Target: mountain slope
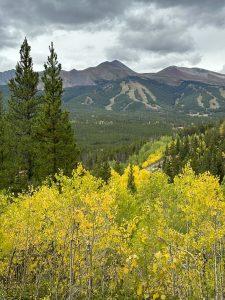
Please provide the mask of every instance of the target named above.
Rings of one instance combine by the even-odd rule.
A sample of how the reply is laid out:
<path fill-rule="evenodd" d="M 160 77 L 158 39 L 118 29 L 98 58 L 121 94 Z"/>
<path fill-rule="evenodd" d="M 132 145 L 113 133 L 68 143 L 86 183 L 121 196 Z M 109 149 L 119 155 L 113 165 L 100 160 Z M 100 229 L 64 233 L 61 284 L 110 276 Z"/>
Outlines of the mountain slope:
<path fill-rule="evenodd" d="M 197 68 L 190 68 L 171 66 L 162 70 L 155 74 L 154 73 L 155 78 L 164 78 L 165 82 L 170 83 L 171 81 L 179 83 L 183 81 L 197 81 L 208 84 L 217 85 L 225 85 L 225 75 L 203 69 Z"/>
<path fill-rule="evenodd" d="M 196 68 L 188 68 L 172 66 L 165 69 L 157 73 L 138 74 L 117 60 L 111 62 L 104 62 L 97 66 L 78 71 L 79 70 L 63 71 L 61 73 L 64 83 L 64 100 L 67 106 L 71 111 L 76 110 L 85 110 L 90 111 L 98 109 L 117 112 L 126 111 L 151 111 L 160 112 L 173 111 L 193 115 L 209 115 L 215 113 L 225 112 L 225 75 L 210 71 Z M 14 75 L 14 70 L 0 73 L 0 84 L 5 85 L 10 76 Z M 7 87 L 3 86 L 4 94 L 7 95 Z"/>
<path fill-rule="evenodd" d="M 120 80 L 105 82 L 101 82 L 94 86 L 82 87 L 73 87 L 65 89 L 64 100 L 70 110 L 75 110 L 79 109 L 92 111 L 90 110 L 102 109 L 108 111 L 114 111 L 118 112 L 123 111 L 154 111 L 159 112 L 172 111 L 195 115 L 210 115 L 214 113 L 225 112 L 225 87 L 214 85 L 209 85 L 199 82 L 184 81 L 179 85 L 169 85 L 155 80 L 136 77 L 128 77 L 128 78 Z"/>
<path fill-rule="evenodd" d="M 0 72 L 0 85 L 7 85 L 8 81 L 13 77 L 15 76 L 15 70 L 13 69 L 11 70 L 9 70 L 4 72 Z"/>
<path fill-rule="evenodd" d="M 80 86 L 91 85 L 95 85 L 97 81 L 106 80 L 108 81 L 115 80 L 129 77 L 130 76 L 138 74 L 136 73 L 120 62 L 116 60 L 115 61 L 109 62 L 104 62 L 99 65 L 95 67 L 91 67 L 84 70 L 79 71 L 74 69 L 75 70 L 69 71 L 62 71 L 62 76 L 64 83 L 64 87 Z"/>
<path fill-rule="evenodd" d="M 118 60 L 115 60 L 111 62 L 107 61 L 102 63 L 95 67 L 91 67 L 83 70 L 78 70 L 74 69 L 70 71 L 66 71 L 62 70 L 61 76 L 62 76 L 64 83 L 64 87 L 82 86 L 95 85 L 100 81 L 114 81 L 120 79 L 124 79 L 131 76 L 135 76 L 141 78 L 154 80 L 165 83 L 169 85 L 179 84 L 184 81 L 195 81 L 213 85 L 224 86 L 225 84 L 225 74 L 222 74 L 207 70 L 198 68 L 189 68 L 173 66 L 168 67 L 156 73 L 138 73 L 132 70 Z M 8 70 L 10 71 L 0 72 L 0 85 L 6 85 L 9 79 L 15 75 L 15 70 Z"/>

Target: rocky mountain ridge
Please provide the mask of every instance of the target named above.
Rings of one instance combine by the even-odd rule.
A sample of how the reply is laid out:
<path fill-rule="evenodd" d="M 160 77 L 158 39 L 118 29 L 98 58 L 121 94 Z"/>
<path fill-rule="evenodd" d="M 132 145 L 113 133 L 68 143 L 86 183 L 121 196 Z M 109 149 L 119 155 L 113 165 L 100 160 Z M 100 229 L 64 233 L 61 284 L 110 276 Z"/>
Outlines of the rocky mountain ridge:
<path fill-rule="evenodd" d="M 172 66 L 164 69 L 156 73 L 146 73 L 142 74 L 135 72 L 119 61 L 116 60 L 111 62 L 104 62 L 97 66 L 81 70 L 62 71 L 62 76 L 64 84 L 64 103 L 70 111 L 86 110 L 88 112 L 100 110 L 107 112 L 113 111 L 118 112 L 130 111 L 135 112 L 143 111 L 164 112 L 173 111 L 177 113 L 183 113 L 195 116 L 207 116 L 216 113 L 225 113 L 225 75 L 203 69 L 195 68 L 188 68 Z M 0 73 L 0 88 L 7 99 L 9 95 L 7 87 L 7 82 L 15 73 L 14 69 L 9 71 Z M 42 89 L 40 82 L 39 88 Z"/>
<path fill-rule="evenodd" d="M 204 83 L 209 84 L 221 86 L 225 85 L 225 74 L 222 74 L 207 70 L 198 68 L 188 68 L 184 67 L 170 66 L 156 73 L 138 73 L 134 71 L 128 67 L 118 60 L 111 61 L 113 62 L 106 61 L 102 63 L 95 67 L 90 67 L 83 70 L 78 70 L 74 69 L 70 71 L 62 70 L 61 75 L 63 79 L 64 85 L 65 88 L 77 86 L 89 86 L 98 84 L 99 81 L 114 81 L 120 79 L 124 79 L 133 76 L 138 77 L 144 79 L 150 79 L 158 81 L 170 85 L 178 85 L 184 81 L 195 81 Z M 11 79 L 15 74 L 15 70 L 12 69 L 4 72 L 0 72 L 0 85 L 6 85 L 9 79 Z"/>

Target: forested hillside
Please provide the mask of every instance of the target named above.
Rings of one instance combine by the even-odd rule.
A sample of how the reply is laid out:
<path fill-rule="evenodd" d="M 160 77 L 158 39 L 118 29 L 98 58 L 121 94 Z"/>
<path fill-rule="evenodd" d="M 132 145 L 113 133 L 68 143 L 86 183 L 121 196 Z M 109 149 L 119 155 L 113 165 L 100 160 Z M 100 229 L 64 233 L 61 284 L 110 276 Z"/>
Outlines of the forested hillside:
<path fill-rule="evenodd" d="M 20 50 L 20 60 L 17 64 L 15 76 L 8 84 L 10 94 L 8 108 L 4 110 L 1 96 L 0 115 L 0 300 L 17 300 L 40 299 L 44 300 L 79 299 L 97 300 L 114 299 L 122 300 L 165 299 L 225 299 L 225 180 L 225 121 L 212 118 L 204 119 L 181 115 L 174 116 L 168 112 L 160 114 L 105 114 L 82 115 L 72 110 L 72 119 L 63 107 L 63 86 L 61 70 L 53 44 L 49 47 L 50 52 L 42 74 L 43 92 L 38 92 L 39 73 L 34 72 L 30 46 L 25 38 Z"/>
<path fill-rule="evenodd" d="M 163 165 L 163 169 L 166 174 L 172 179 L 181 172 L 182 169 L 190 160 L 191 166 L 196 173 L 202 173 L 206 171 L 210 171 L 214 175 L 218 176 L 221 182 L 223 180 L 225 173 L 225 123 L 224 121 L 214 127 L 205 127 L 197 128 L 197 131 L 193 130 L 183 130 L 171 143 L 167 148 L 165 152 L 165 157 Z"/>

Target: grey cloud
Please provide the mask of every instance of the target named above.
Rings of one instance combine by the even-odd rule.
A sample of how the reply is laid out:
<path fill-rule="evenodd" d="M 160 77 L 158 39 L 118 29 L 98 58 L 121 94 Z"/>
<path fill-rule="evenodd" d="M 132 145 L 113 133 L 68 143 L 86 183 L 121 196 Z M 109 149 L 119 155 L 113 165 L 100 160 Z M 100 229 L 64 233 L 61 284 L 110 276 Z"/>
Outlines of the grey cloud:
<path fill-rule="evenodd" d="M 218 25 L 225 21 L 224 14 L 220 12 L 225 5 L 224 1 L 218 0 L 151 0 L 121 0 L 60 0 L 19 0 L 15 1 L 11 0 L 0 0 L 0 24 L 1 28 L 5 28 L 6 26 L 10 26 L 27 34 L 29 33 L 33 36 L 39 35 L 45 32 L 50 32 L 58 28 L 75 30 L 89 27 L 88 30 L 95 28 L 103 28 L 113 26 L 116 21 L 120 23 L 126 20 L 127 12 L 144 7 L 148 7 L 153 5 L 162 9 L 179 8 L 190 11 L 192 9 L 191 14 L 185 16 L 189 20 L 195 18 L 196 23 L 204 14 L 203 19 Z M 7 29 L 1 29 L 5 31 L 0 47 L 13 43 L 13 38 L 7 37 Z M 219 16 L 215 18 L 211 12 L 215 10 L 218 11 Z"/>
<path fill-rule="evenodd" d="M 198 53 L 195 53 L 191 54 L 188 58 L 189 63 L 194 66 L 200 63 L 202 59 L 202 55 L 201 55 Z"/>
<path fill-rule="evenodd" d="M 123 48 L 133 50 L 146 51 L 160 54 L 177 53 L 184 53 L 194 51 L 194 41 L 189 33 L 187 29 L 187 22 L 176 16 L 176 12 L 165 14 L 161 11 L 157 12 L 153 6 L 147 9 L 139 10 L 138 14 L 132 14 L 128 15 L 120 32 L 119 37 L 119 45 L 123 45 Z"/>
<path fill-rule="evenodd" d="M 225 63 L 222 67 L 222 70 L 220 70 L 217 72 L 225 74 Z"/>
<path fill-rule="evenodd" d="M 78 30 L 82 29 L 87 31 L 103 29 L 112 27 L 118 34 L 117 44 L 112 45 L 106 49 L 106 54 L 109 59 L 120 59 L 126 61 L 137 61 L 141 55 L 158 55 L 164 57 L 171 54 L 184 55 L 188 54 L 190 58 L 189 63 L 196 64 L 201 58 L 197 51 L 195 41 L 193 37 L 193 32 L 208 26 L 220 26 L 225 24 L 225 0 L 104 0 L 0 0 L 0 38 L 1 40 L 0 49 L 7 47 L 14 47 L 20 43 L 25 35 L 33 37 L 59 29 L 68 30 Z"/>
<path fill-rule="evenodd" d="M 0 48 L 7 47 L 12 47 L 18 44 L 18 37 L 21 37 L 21 33 L 20 31 L 16 31 L 15 29 L 4 24 L 2 24 L 2 19 L 0 22 L 0 39 L 1 43 L 0 44 Z"/>
<path fill-rule="evenodd" d="M 199 26 L 216 26 L 218 27 L 225 24 L 225 17 L 224 19 L 225 11 L 225 0 L 153 0 L 150 2 L 156 6 L 156 8 L 167 9 L 172 8 L 172 9 L 176 8 L 180 8 L 184 12 L 186 13 L 186 18 L 189 22 L 190 26 L 196 24 Z M 145 2 L 147 5 L 148 1 L 146 0 Z"/>
<path fill-rule="evenodd" d="M 114 46 L 106 49 L 106 53 L 108 61 L 109 60 L 113 60 L 117 59 L 122 61 L 125 62 L 136 62 L 140 60 L 140 57 L 137 51 L 133 49 L 131 49 L 125 48 L 119 45 L 118 46 Z"/>
<path fill-rule="evenodd" d="M 119 0 L 110 1 L 104 0 L 47 0 L 19 0 L 15 1 L 11 0 L 0 0 L 0 35 L 1 41 L 0 48 L 13 45 L 21 41 L 21 31 L 25 37 L 25 35 L 36 36 L 47 32 L 51 32 L 57 29 L 64 29 L 69 30 L 84 29 L 88 26 L 88 31 L 104 22 L 104 27 L 108 26 L 121 16 L 126 8 L 130 1 L 126 0 L 121 1 Z M 15 35 L 8 34 L 7 26 L 15 29 Z"/>
<path fill-rule="evenodd" d="M 156 4 L 161 7 L 167 7 L 165 8 L 177 6 L 184 7 L 196 7 L 201 9 L 202 10 L 220 10 L 222 6 L 223 8 L 225 5 L 225 1 L 223 0 L 152 0 L 151 2 Z M 150 1 L 146 0 L 145 3 L 150 3 L 148 2 Z"/>
<path fill-rule="evenodd" d="M 2 70 L 6 70 L 13 69 L 15 64 L 14 63 L 13 61 L 9 59 L 5 56 L 0 55 L 0 69 Z"/>
<path fill-rule="evenodd" d="M 129 2 L 129 0 L 125 0 L 121 1 L 117 0 L 112 1 L 100 0 L 82 0 L 78 1 L 70 0 L 41 0 L 37 1 L 21 0 L 14 1 L 10 0 L 0 0 L 1 10 L 1 15 L 8 17 L 8 21 L 19 25 L 20 26 L 25 25 L 39 25 L 40 27 L 46 24 L 75 25 L 99 22 L 106 19 L 112 19 L 123 13 L 124 10 Z"/>
<path fill-rule="evenodd" d="M 168 61 L 170 65 L 185 66 L 191 66 L 196 65 L 196 64 L 201 62 L 201 56 L 197 53 L 193 53 L 191 54 L 186 55 L 178 54 L 179 55 L 170 54 L 163 56 L 156 55 L 150 60 L 149 67 L 150 69 L 155 71 L 160 70 L 164 68 L 168 67 Z"/>
<path fill-rule="evenodd" d="M 120 41 L 129 48 L 139 50 L 160 53 L 160 54 L 175 53 L 185 53 L 194 50 L 193 42 L 190 36 L 186 35 L 179 35 L 179 32 L 175 31 L 163 30 L 161 32 L 155 33 L 150 31 L 148 32 L 141 32 L 137 34 L 130 33 L 126 34 L 122 34 L 120 37 Z"/>

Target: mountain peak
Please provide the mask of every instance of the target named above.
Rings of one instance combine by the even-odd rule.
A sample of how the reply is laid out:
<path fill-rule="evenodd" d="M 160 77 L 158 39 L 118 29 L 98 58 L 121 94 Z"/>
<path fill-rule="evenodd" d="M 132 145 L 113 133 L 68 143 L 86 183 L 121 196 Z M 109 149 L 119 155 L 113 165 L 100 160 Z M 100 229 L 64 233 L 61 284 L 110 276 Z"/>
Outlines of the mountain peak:
<path fill-rule="evenodd" d="M 156 73 L 149 73 L 141 74 L 137 73 L 118 60 L 114 60 L 110 61 L 105 61 L 94 67 L 90 67 L 86 69 L 80 70 L 74 69 L 70 71 L 62 71 L 61 73 L 64 83 L 64 87 L 96 85 L 100 81 L 113 81 L 127 78 L 132 76 L 156 80 L 163 82 L 170 85 L 175 85 L 179 84 L 184 81 L 195 81 L 202 82 L 208 84 L 225 86 L 225 74 L 222 74 L 207 70 L 195 67 L 192 68 L 182 67 L 174 65 L 168 67 Z M 0 85 L 6 85 L 11 78 L 15 76 L 15 70 L 9 70 L 4 72 L 0 72 Z"/>
<path fill-rule="evenodd" d="M 115 60 L 111 61 L 111 64 L 115 66 L 122 67 L 124 67 L 129 68 L 127 66 L 120 61 L 118 60 Z"/>
<path fill-rule="evenodd" d="M 208 84 L 225 85 L 225 76 L 224 74 L 220 74 L 215 72 L 203 69 L 194 67 L 194 68 L 181 67 L 175 66 L 170 66 L 154 74 L 158 77 L 165 79 L 169 82 L 179 83 L 183 81 L 197 81 L 202 82 Z"/>
<path fill-rule="evenodd" d="M 114 60 L 112 61 L 106 61 L 99 64 L 96 68 L 101 67 L 110 67 L 114 68 L 123 69 L 130 70 L 135 73 L 134 71 L 133 71 L 128 67 L 120 61 L 118 60 Z"/>

